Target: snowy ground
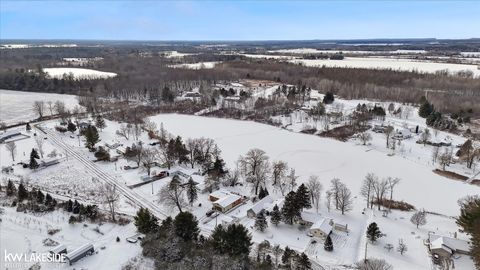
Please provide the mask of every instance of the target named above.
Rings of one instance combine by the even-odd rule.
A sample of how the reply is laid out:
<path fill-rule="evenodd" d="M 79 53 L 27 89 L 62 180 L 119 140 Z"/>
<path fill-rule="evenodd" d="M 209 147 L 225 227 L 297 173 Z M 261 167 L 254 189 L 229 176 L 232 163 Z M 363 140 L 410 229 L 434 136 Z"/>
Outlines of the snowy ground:
<path fill-rule="evenodd" d="M 43 71 L 47 73 L 50 77 L 55 78 L 62 78 L 65 74 L 70 75 L 68 74 L 73 74 L 74 79 L 104 79 L 117 76 L 117 74 L 116 73 L 100 71 L 91 69 L 79 68 L 44 68 Z"/>
<path fill-rule="evenodd" d="M 20 122 L 27 122 L 39 117 L 34 112 L 32 108 L 35 101 L 44 101 L 47 107 L 50 100 L 53 103 L 58 100 L 65 102 L 66 108 L 72 108 L 76 105 L 78 105 L 78 101 L 77 97 L 73 95 L 57 94 L 47 93 L 29 92 L 5 90 L 0 90 L 0 121 L 8 124 L 12 124 Z M 48 107 L 46 110 L 46 115 L 50 114 Z"/>
<path fill-rule="evenodd" d="M 46 253 L 53 247 L 44 245 L 43 241 L 48 238 L 66 246 L 69 252 L 84 244 L 92 243 L 96 251 L 93 255 L 84 258 L 74 264 L 75 269 L 120 269 L 130 258 L 141 254 L 141 248 L 139 243 L 133 244 L 126 241 L 125 238 L 132 236 L 136 234 L 136 229 L 133 223 L 123 226 L 107 223 L 101 225 L 85 222 L 74 224 L 69 224 L 68 221 L 70 215 L 62 210 L 40 215 L 17 213 L 13 208 L 5 207 L 0 224 L 0 248 L 2 251 L 0 255 L 0 268 L 5 269 L 4 252 L 5 249 L 8 253 Z M 42 263 L 42 269 L 73 269 L 66 263 Z M 26 269 L 34 263 L 27 263 L 19 268 L 12 267 L 12 269 Z M 48 234 L 48 229 L 59 229 L 59 232 L 53 235 Z M 117 235 L 122 241 L 116 242 Z M 99 232 L 95 231 L 98 227 Z"/>
<path fill-rule="evenodd" d="M 295 49 L 285 49 L 268 51 L 271 53 L 279 53 L 302 54 L 308 54 L 331 53 L 337 53 L 339 52 L 351 54 L 423 54 L 427 52 L 428 51 L 422 50 L 406 50 L 384 51 L 375 51 L 369 50 L 371 51 L 353 50 L 321 50 L 310 48 L 299 48 Z"/>
<path fill-rule="evenodd" d="M 318 175 L 325 187 L 329 186 L 329 181 L 335 177 L 341 178 L 352 190 L 353 194 L 358 194 L 361 182 L 367 173 L 373 172 L 382 177 L 398 177 L 403 180 L 395 192 L 395 199 L 404 200 L 418 207 L 448 215 L 458 215 L 458 209 L 457 200 L 463 196 L 478 194 L 480 188 L 442 177 L 432 173 L 431 168 L 399 156 L 388 156 L 384 153 L 377 151 L 372 151 L 368 148 L 360 145 L 351 145 L 331 139 L 321 138 L 310 135 L 294 133 L 271 126 L 252 122 L 171 114 L 166 114 L 150 117 L 153 121 L 164 124 L 166 129 L 185 138 L 194 137 L 204 137 L 213 138 L 217 142 L 228 165 L 232 167 L 240 155 L 244 154 L 251 148 L 262 148 L 274 160 L 286 160 L 291 167 L 296 169 L 301 181 L 306 181 L 311 174 Z M 429 197 L 425 199 L 425 190 L 429 190 Z"/>
<path fill-rule="evenodd" d="M 308 66 L 315 66 L 319 67 L 323 66 L 330 67 L 356 68 L 379 69 L 388 69 L 408 71 L 414 71 L 430 73 L 434 73 L 438 71 L 448 70 L 450 73 L 454 73 L 462 71 L 471 71 L 476 76 L 480 76 L 480 69 L 478 69 L 477 65 L 455 64 L 445 63 L 425 62 L 403 59 L 383 58 L 377 57 L 373 58 L 359 57 L 346 57 L 342 60 L 317 59 L 313 60 L 306 59 L 298 60 L 288 60 L 291 62 Z"/>

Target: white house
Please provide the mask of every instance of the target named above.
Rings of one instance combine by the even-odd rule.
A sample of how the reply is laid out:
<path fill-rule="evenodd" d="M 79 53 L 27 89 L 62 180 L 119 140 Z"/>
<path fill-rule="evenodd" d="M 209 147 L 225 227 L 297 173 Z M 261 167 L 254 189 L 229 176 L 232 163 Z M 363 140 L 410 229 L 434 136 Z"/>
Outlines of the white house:
<path fill-rule="evenodd" d="M 266 210 L 267 207 L 271 205 L 274 200 L 273 199 L 270 195 L 267 195 L 267 196 L 263 198 L 254 204 L 247 212 L 248 217 L 253 218 L 255 218 L 257 214 L 264 210 Z"/>
<path fill-rule="evenodd" d="M 332 230 L 333 221 L 330 219 L 322 217 L 314 223 L 313 224 L 310 228 L 310 232 L 313 236 L 324 239 L 329 235 Z"/>

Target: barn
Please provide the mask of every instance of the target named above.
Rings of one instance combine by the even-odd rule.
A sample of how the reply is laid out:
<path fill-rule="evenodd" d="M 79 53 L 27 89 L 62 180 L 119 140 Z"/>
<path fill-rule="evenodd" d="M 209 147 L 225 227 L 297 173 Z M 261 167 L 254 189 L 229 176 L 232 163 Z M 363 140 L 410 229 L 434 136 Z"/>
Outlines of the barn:
<path fill-rule="evenodd" d="M 94 248 L 92 244 L 86 244 L 66 254 L 66 258 L 68 261 L 71 266 L 74 262 L 75 262 L 85 257 L 93 254 L 94 252 Z"/>

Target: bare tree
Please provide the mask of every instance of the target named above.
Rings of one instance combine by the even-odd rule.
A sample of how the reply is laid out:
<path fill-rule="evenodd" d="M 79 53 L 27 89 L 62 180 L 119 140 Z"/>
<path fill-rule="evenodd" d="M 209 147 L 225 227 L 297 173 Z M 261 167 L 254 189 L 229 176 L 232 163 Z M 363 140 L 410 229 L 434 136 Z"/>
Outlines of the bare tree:
<path fill-rule="evenodd" d="M 351 192 L 346 186 L 343 182 L 339 189 L 338 195 L 339 201 L 339 207 L 342 213 L 342 215 L 346 212 L 350 211 L 352 208 L 353 202 L 351 196 Z"/>
<path fill-rule="evenodd" d="M 382 259 L 368 258 L 368 259 L 360 261 L 355 264 L 355 269 L 362 270 L 392 270 L 393 268 L 389 263 Z"/>
<path fill-rule="evenodd" d="M 374 187 L 374 186 L 377 181 L 378 183 L 378 177 L 376 176 L 372 173 L 368 173 L 363 182 L 360 193 L 366 200 L 367 204 L 367 208 L 373 208 Z"/>
<path fill-rule="evenodd" d="M 388 189 L 388 182 L 385 180 L 381 180 L 383 181 L 376 181 L 373 187 L 375 198 L 378 208 L 379 211 L 380 209 L 385 197 L 385 195 Z"/>
<path fill-rule="evenodd" d="M 16 151 L 17 147 L 15 143 L 16 142 L 7 142 L 6 145 L 6 149 L 9 151 L 12 158 L 12 161 L 15 161 Z"/>
<path fill-rule="evenodd" d="M 384 135 L 386 139 L 386 147 L 389 148 L 390 143 L 390 139 L 394 130 L 395 129 L 391 126 L 387 126 L 384 131 Z"/>
<path fill-rule="evenodd" d="M 223 184 L 226 186 L 235 186 L 240 183 L 240 173 L 237 167 L 236 169 L 230 170 L 228 171 L 224 181 Z"/>
<path fill-rule="evenodd" d="M 5 131 L 7 128 L 7 124 L 6 123 L 2 121 L 1 123 L 0 121 L 0 131 Z"/>
<path fill-rule="evenodd" d="M 180 212 L 182 212 L 182 207 L 186 207 L 187 203 L 184 197 L 184 190 L 181 186 L 181 182 L 180 181 L 179 176 L 175 175 L 172 179 L 170 183 L 162 188 L 159 193 L 159 201 L 163 203 L 167 206 L 171 208 L 177 207 Z"/>
<path fill-rule="evenodd" d="M 125 139 L 129 140 L 131 133 L 131 127 L 130 129 L 129 124 L 121 124 L 119 130 L 117 130 L 116 134 L 125 138 Z"/>
<path fill-rule="evenodd" d="M 267 175 L 266 175 L 269 171 L 269 159 L 265 152 L 260 149 L 256 148 L 248 151 L 245 156 L 240 156 L 238 161 L 240 170 L 243 174 L 247 182 L 251 182 L 254 184 L 254 188 L 255 194 L 258 194 L 258 190 L 261 184 L 265 182 Z"/>
<path fill-rule="evenodd" d="M 402 256 L 408 249 L 407 245 L 405 244 L 403 239 L 399 239 L 398 245 L 397 247 L 397 251 L 401 253 Z"/>
<path fill-rule="evenodd" d="M 401 180 L 400 178 L 387 177 L 386 180 L 387 184 L 387 188 L 390 193 L 390 200 L 393 200 L 393 194 L 395 186 L 398 185 Z"/>
<path fill-rule="evenodd" d="M 45 109 L 45 105 L 44 101 L 34 101 L 33 106 L 32 108 L 34 112 L 38 115 L 39 119 L 42 119 L 44 114 Z"/>
<path fill-rule="evenodd" d="M 335 178 L 331 180 L 331 189 L 330 189 L 335 205 L 335 209 L 339 210 L 339 200 L 340 200 L 339 196 L 340 188 L 343 183 L 340 182 L 340 179 L 336 178 Z"/>
<path fill-rule="evenodd" d="M 442 167 L 443 171 L 447 170 L 446 169 L 446 166 L 449 166 L 452 160 L 452 152 L 450 150 L 446 149 L 445 149 L 444 153 L 442 153 L 439 157 L 439 162 Z"/>
<path fill-rule="evenodd" d="M 200 143 L 198 139 L 193 139 L 189 138 L 186 142 L 186 149 L 188 150 L 189 160 L 192 169 L 193 169 L 197 161 L 196 156 L 198 154 L 199 148 L 199 143 Z"/>
<path fill-rule="evenodd" d="M 41 136 L 37 135 L 36 137 L 35 135 L 35 140 L 37 147 L 38 150 L 40 154 L 41 158 L 43 158 L 44 154 L 44 147 L 43 149 L 44 144 L 44 140 Z"/>
<path fill-rule="evenodd" d="M 285 177 L 288 167 L 287 163 L 283 161 L 274 161 L 272 164 L 272 184 L 275 188 L 279 183 L 281 178 Z"/>
<path fill-rule="evenodd" d="M 372 137 L 370 133 L 366 132 L 363 132 L 359 134 L 358 137 L 363 143 L 363 145 L 365 145 L 370 141 L 372 140 Z"/>
<path fill-rule="evenodd" d="M 410 220 L 415 226 L 416 224 L 417 230 L 420 225 L 425 225 L 427 222 L 426 217 L 426 213 L 423 211 L 416 211 L 412 216 Z"/>
<path fill-rule="evenodd" d="M 439 151 L 440 147 L 436 146 L 435 145 L 432 149 L 432 162 L 434 165 L 437 161 L 439 155 Z"/>
<path fill-rule="evenodd" d="M 320 204 L 321 194 L 323 188 L 322 184 L 321 184 L 318 176 L 312 175 L 309 179 L 308 183 L 306 185 L 309 191 L 310 198 L 312 203 L 312 205 L 314 205 L 317 212 L 318 213 Z"/>
<path fill-rule="evenodd" d="M 291 190 L 292 192 L 297 185 L 296 181 L 298 178 L 298 177 L 295 172 L 295 169 L 291 168 L 290 171 L 289 175 L 286 177 L 287 183 L 287 184 L 290 188 L 290 192 Z"/>
<path fill-rule="evenodd" d="M 425 146 L 428 141 L 431 137 L 430 131 L 429 129 L 425 129 L 423 133 L 422 131 L 421 138 L 421 140 L 424 145 Z"/>
<path fill-rule="evenodd" d="M 115 221 L 115 209 L 117 208 L 118 202 L 120 195 L 117 190 L 115 185 L 107 184 L 109 183 L 104 183 L 104 184 L 100 186 L 99 191 L 103 201 L 108 207 L 111 215 L 112 220 Z"/>
<path fill-rule="evenodd" d="M 155 162 L 157 158 L 156 155 L 157 152 L 152 149 L 145 149 L 141 151 L 144 152 L 140 155 L 142 167 L 147 171 L 148 176 L 150 176 L 152 167 L 156 166 L 155 165 Z"/>
<path fill-rule="evenodd" d="M 331 191 L 327 191 L 326 194 L 326 199 L 325 204 L 327 208 L 327 209 L 329 213 L 331 209 L 331 205 L 332 197 L 333 196 Z"/>
<path fill-rule="evenodd" d="M 54 115 L 54 105 L 52 101 L 48 101 L 47 104 L 50 114 L 50 115 Z"/>

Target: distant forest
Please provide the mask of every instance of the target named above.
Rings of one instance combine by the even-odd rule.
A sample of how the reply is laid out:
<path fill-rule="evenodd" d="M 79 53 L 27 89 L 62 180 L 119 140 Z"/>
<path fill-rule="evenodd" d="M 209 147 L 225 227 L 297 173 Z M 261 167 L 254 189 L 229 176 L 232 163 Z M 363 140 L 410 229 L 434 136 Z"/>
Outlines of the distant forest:
<path fill-rule="evenodd" d="M 418 103 L 421 97 L 427 95 L 429 100 L 439 110 L 446 112 L 455 112 L 460 108 L 473 109 L 474 115 L 480 115 L 480 79 L 472 77 L 468 74 L 454 76 L 445 73 L 429 74 L 405 71 L 314 67 L 307 67 L 273 60 L 255 59 L 248 59 L 240 55 L 219 53 L 220 49 L 204 48 L 200 49 L 196 46 L 188 45 L 180 47 L 150 47 L 143 45 L 111 45 L 113 46 L 58 48 L 30 48 L 14 50 L 6 49 L 0 51 L 0 89 L 92 95 L 110 97 L 125 98 L 142 96 L 152 93 L 156 95 L 167 87 L 174 92 L 189 90 L 197 85 L 206 90 L 217 82 L 249 78 L 276 81 L 280 83 L 310 87 L 323 93 L 330 92 L 348 99 L 366 98 L 376 100 Z M 102 57 L 104 60 L 88 63 L 85 67 L 119 74 L 116 78 L 89 80 L 75 80 L 67 76 L 62 79 L 50 79 L 40 72 L 44 67 L 58 67 L 63 57 Z M 176 64 L 201 62 L 199 61 L 222 61 L 212 69 L 193 70 L 169 67 Z M 197 53 L 181 58 L 163 58 L 159 52 L 160 50 L 178 50 Z"/>

